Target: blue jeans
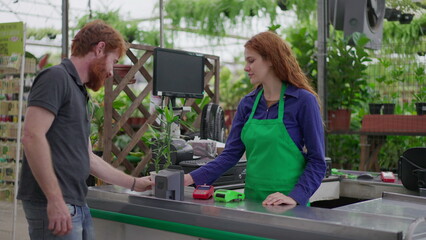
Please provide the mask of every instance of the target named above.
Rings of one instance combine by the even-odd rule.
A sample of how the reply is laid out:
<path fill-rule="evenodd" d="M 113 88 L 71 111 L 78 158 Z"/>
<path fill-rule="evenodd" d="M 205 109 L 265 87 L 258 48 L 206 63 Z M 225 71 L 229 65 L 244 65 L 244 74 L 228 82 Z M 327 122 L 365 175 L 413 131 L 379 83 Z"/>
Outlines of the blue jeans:
<path fill-rule="evenodd" d="M 91 216 L 89 209 L 87 205 L 81 207 L 75 205 L 67 204 L 71 215 L 72 221 L 72 231 L 68 234 L 63 236 L 59 236 L 53 235 L 51 230 L 48 229 L 48 220 L 46 203 L 42 203 L 29 201 L 22 201 L 23 207 L 27 220 L 29 227 L 28 227 L 30 238 L 33 240 L 90 240 L 94 239 L 94 235 L 93 224 Z"/>

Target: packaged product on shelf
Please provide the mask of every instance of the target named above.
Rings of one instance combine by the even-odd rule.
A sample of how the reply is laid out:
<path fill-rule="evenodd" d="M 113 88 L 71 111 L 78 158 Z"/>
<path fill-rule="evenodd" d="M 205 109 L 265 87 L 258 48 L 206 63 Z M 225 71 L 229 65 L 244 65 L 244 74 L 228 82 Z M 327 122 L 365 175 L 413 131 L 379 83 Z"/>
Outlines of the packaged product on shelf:
<path fill-rule="evenodd" d="M 14 185 L 12 184 L 0 184 L 0 201 L 5 201 L 12 202 L 14 198 Z"/>
<path fill-rule="evenodd" d="M 0 184 L 2 183 L 4 179 L 5 165 L 7 164 L 6 159 L 2 158 L 0 158 Z"/>
<path fill-rule="evenodd" d="M 13 162 L 9 162 L 4 168 L 4 175 L 3 180 L 6 181 L 15 181 L 15 164 Z"/>
<path fill-rule="evenodd" d="M 16 142 L 4 141 L 2 142 L 0 142 L 0 158 L 10 159 L 14 159 L 16 154 Z"/>
<path fill-rule="evenodd" d="M 20 79 L 18 78 L 14 78 L 6 79 L 6 78 L 0 80 L 0 94 L 10 94 L 19 93 Z"/>

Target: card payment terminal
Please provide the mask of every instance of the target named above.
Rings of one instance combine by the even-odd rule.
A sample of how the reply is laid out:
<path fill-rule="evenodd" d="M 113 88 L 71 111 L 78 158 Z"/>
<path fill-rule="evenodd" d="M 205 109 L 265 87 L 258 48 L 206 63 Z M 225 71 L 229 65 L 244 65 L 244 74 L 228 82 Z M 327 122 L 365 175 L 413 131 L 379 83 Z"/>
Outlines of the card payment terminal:
<path fill-rule="evenodd" d="M 208 199 L 213 196 L 214 191 L 214 187 L 210 185 L 205 185 L 206 184 L 202 185 L 198 185 L 194 191 L 193 194 L 193 198 L 196 199 Z"/>

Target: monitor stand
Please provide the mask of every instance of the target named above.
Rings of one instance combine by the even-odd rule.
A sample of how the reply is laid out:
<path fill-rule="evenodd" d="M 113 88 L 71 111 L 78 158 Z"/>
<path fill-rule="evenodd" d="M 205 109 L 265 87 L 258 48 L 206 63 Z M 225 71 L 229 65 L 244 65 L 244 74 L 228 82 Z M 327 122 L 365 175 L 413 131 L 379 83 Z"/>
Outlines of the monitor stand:
<path fill-rule="evenodd" d="M 179 140 L 181 133 L 180 128 L 180 124 L 178 123 L 173 123 L 171 127 L 171 138 L 178 138 Z M 171 102 L 174 116 L 177 116 L 181 114 L 182 108 L 180 108 L 176 107 L 176 97 L 169 97 L 169 98 Z"/>
<path fill-rule="evenodd" d="M 169 97 L 170 101 L 170 102 L 172 105 L 173 112 L 174 116 L 179 116 L 183 113 L 181 112 L 190 111 L 191 111 L 191 107 L 187 106 L 181 107 L 176 107 L 176 97 Z M 181 134 L 180 125 L 179 123 L 173 123 L 172 126 L 171 133 L 171 137 L 174 138 L 180 138 Z"/>

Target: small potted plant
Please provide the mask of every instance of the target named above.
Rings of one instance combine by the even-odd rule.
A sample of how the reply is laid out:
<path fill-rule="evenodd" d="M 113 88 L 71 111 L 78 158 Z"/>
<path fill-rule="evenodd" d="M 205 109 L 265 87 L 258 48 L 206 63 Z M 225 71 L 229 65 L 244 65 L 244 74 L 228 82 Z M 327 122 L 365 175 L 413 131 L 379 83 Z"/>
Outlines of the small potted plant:
<path fill-rule="evenodd" d="M 124 78 L 133 66 L 134 65 L 120 64 L 114 64 L 113 69 L 114 74 L 117 74 L 122 79 Z M 132 84 L 136 82 L 135 76 L 133 76 L 128 83 L 128 84 Z"/>
<path fill-rule="evenodd" d="M 157 107 L 156 109 L 159 114 L 160 127 L 156 127 L 149 125 L 150 131 L 149 135 L 144 137 L 149 146 L 151 147 L 152 151 L 152 158 L 151 163 L 154 169 L 154 173 L 158 173 L 162 169 L 166 168 L 172 164 L 171 154 L 172 134 L 172 130 L 173 124 L 181 123 L 178 115 L 174 116 L 173 108 L 170 103 L 168 107 L 162 108 Z"/>
<path fill-rule="evenodd" d="M 422 86 L 419 91 L 418 93 L 413 94 L 415 102 L 417 114 L 420 115 L 425 115 L 426 113 L 426 97 L 425 72 L 425 68 L 421 66 L 418 66 L 415 70 L 415 79 L 419 86 Z"/>
<path fill-rule="evenodd" d="M 415 102 L 416 110 L 417 114 L 420 115 L 426 115 L 426 86 L 423 86 L 418 93 L 413 94 Z"/>
<path fill-rule="evenodd" d="M 172 160 L 171 156 L 172 150 L 172 132 L 173 124 L 179 123 L 179 116 L 174 114 L 171 102 L 168 107 L 163 108 L 157 107 L 156 110 L 159 113 L 160 127 L 157 127 L 149 125 L 150 130 L 145 134 L 143 138 L 144 142 L 148 144 L 152 151 L 152 158 L 150 164 L 147 169 L 152 180 L 155 181 L 155 177 L 159 171 L 168 167 L 172 164 Z M 153 189 L 153 194 L 155 194 Z"/>
<path fill-rule="evenodd" d="M 370 97 L 370 101 L 372 101 L 368 104 L 369 106 L 369 113 L 372 114 L 377 114 L 377 115 L 381 114 L 382 109 L 383 105 L 381 102 L 382 101 L 381 98 L 380 93 L 376 88 L 375 84 L 370 84 L 370 86 L 368 90 Z"/>
<path fill-rule="evenodd" d="M 389 94 L 383 97 L 383 108 L 382 113 L 385 115 L 390 114 L 394 114 L 395 110 L 396 103 L 395 103 L 399 97 L 399 93 L 397 92 L 392 92 L 394 93 L 389 93 Z"/>
<path fill-rule="evenodd" d="M 368 43 L 369 39 L 364 34 L 354 33 L 352 38 L 356 46 L 348 46 L 349 38 L 331 40 L 331 47 L 328 51 L 328 69 L 327 73 L 328 89 L 327 103 L 328 109 L 328 130 L 333 131 L 342 131 L 349 130 L 350 125 L 351 107 L 361 105 L 368 93 L 368 85 L 366 80 L 367 76 L 366 71 L 367 67 L 366 62 L 372 61 L 363 47 Z"/>

